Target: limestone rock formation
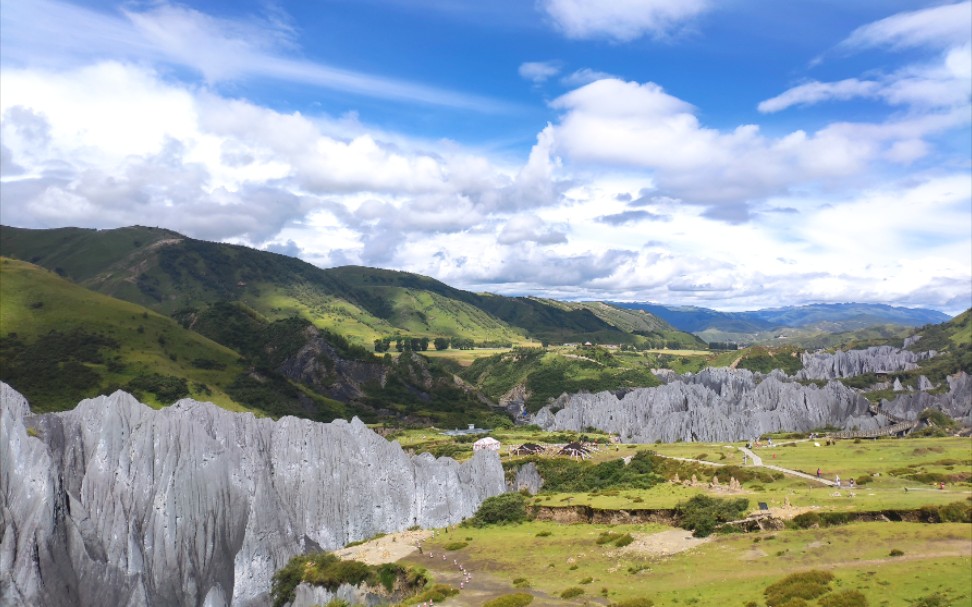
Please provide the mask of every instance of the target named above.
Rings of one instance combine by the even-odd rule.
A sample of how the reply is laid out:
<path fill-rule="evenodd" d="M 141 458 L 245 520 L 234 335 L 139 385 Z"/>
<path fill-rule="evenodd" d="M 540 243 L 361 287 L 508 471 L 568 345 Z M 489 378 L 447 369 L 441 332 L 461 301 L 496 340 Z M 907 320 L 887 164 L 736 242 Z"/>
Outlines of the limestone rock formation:
<path fill-rule="evenodd" d="M 620 435 L 624 442 L 725 441 L 744 440 L 761 434 L 780 431 L 807 431 L 828 426 L 850 429 L 870 429 L 891 424 L 884 416 L 871 414 L 867 399 L 836 381 L 822 387 L 802 385 L 777 371 L 765 376 L 742 369 L 717 368 L 704 370 L 696 375 L 687 374 L 662 386 L 634 390 L 619 398 L 608 392 L 562 397 L 536 414 L 533 422 L 545 429 L 581 431 L 589 426 Z"/>
<path fill-rule="evenodd" d="M 881 346 L 859 350 L 839 351 L 831 353 L 821 351 L 802 353 L 803 369 L 795 376 L 800 379 L 819 379 L 828 380 L 838 378 L 846 378 L 869 373 L 891 373 L 916 369 L 918 362 L 933 357 L 937 354 L 933 351 L 917 353 L 888 346 Z"/>
<path fill-rule="evenodd" d="M 512 483 L 510 483 L 508 489 L 511 491 L 518 491 L 525 490 L 532 495 L 536 495 L 542 487 L 544 482 L 534 462 L 528 462 L 517 469 L 515 477 Z"/>
<path fill-rule="evenodd" d="M 407 455 L 398 444 L 385 441 L 358 420 L 322 424 L 290 417 L 275 421 L 223 410 L 211 404 L 185 400 L 155 411 L 122 392 L 83 401 L 72 411 L 32 416 L 24 398 L 4 383 L 0 385 L 0 605 L 95 605 L 146 606 L 153 605 L 246 606 L 267 605 L 271 574 L 294 555 L 313 549 L 334 549 L 351 541 L 416 525 L 431 527 L 455 523 L 473 514 L 483 499 L 505 491 L 504 475 L 497 454 L 483 451 L 464 464 L 445 458 Z"/>
<path fill-rule="evenodd" d="M 909 420 L 915 420 L 921 412 L 929 408 L 939 410 L 965 426 L 972 426 L 972 376 L 964 372 L 959 372 L 947 378 L 948 386 L 948 391 L 940 394 L 933 394 L 925 391 L 925 386 L 930 386 L 931 382 L 922 376 L 919 381 L 920 391 L 900 395 L 891 400 L 883 400 L 880 409 L 897 418 Z"/>

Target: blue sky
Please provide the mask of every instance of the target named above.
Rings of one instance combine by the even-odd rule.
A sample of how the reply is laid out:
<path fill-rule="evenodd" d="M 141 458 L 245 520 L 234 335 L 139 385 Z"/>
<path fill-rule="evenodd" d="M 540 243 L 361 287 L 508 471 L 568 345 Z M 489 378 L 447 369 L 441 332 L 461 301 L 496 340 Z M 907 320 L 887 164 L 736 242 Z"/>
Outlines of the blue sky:
<path fill-rule="evenodd" d="M 569 299 L 639 300 L 736 310 L 831 301 L 864 301 L 961 311 L 972 305 L 972 3 L 903 1 L 716 2 L 709 0 L 560 0 L 473 2 L 441 0 L 324 0 L 317 2 L 68 2 L 57 0 L 8 0 L 0 11 L 0 222 L 25 227 L 159 225 L 199 238 L 234 242 L 294 255 L 321 266 L 360 264 L 418 272 L 466 289 Z"/>

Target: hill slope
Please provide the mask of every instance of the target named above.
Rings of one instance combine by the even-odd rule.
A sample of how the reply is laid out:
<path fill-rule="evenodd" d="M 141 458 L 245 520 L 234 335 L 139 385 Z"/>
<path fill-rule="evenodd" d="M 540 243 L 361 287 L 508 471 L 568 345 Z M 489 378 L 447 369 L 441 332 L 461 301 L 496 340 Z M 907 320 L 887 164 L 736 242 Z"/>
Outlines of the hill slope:
<path fill-rule="evenodd" d="M 152 404 L 167 404 L 178 398 L 191 395 L 235 410 L 243 407 L 222 389 L 234 375 L 244 371 L 237 353 L 198 334 L 184 329 L 171 319 L 137 305 L 87 290 L 35 265 L 0 257 L 0 376 L 33 400 L 38 411 L 58 410 L 74 405 L 80 397 L 92 397 L 123 386 Z"/>
<path fill-rule="evenodd" d="M 525 345 L 538 342 L 595 341 L 614 343 L 637 343 L 646 341 L 584 307 L 569 307 L 534 298 L 515 298 L 462 291 L 427 277 L 408 273 L 352 266 L 324 270 L 292 257 L 237 246 L 190 239 L 170 231 L 136 226 L 114 230 L 90 230 L 69 228 L 42 231 L 0 226 L 0 254 L 39 264 L 96 291 L 148 307 L 164 314 L 200 310 L 217 302 L 239 301 L 272 320 L 298 314 L 321 328 L 341 333 L 359 345 L 371 346 L 374 340 L 399 334 L 432 337 L 463 338 L 478 343 Z M 681 336 L 687 344 L 693 339 Z"/>

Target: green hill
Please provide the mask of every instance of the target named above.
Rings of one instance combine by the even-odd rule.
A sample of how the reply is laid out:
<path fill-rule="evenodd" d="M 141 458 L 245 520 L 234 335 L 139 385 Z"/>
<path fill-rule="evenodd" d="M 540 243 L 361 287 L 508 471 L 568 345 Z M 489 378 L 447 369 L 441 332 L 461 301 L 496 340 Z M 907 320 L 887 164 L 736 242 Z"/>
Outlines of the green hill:
<path fill-rule="evenodd" d="M 40 231 L 0 226 L 0 255 L 31 261 L 93 290 L 151 308 L 165 315 L 200 310 L 217 302 L 240 302 L 272 321 L 298 314 L 320 328 L 338 332 L 359 345 L 370 346 L 377 339 L 398 335 L 461 338 L 480 344 L 505 345 L 535 345 L 539 342 L 647 343 L 646 337 L 631 332 L 625 325 L 636 326 L 652 338 L 658 330 L 670 337 L 680 333 L 662 321 L 646 322 L 647 314 L 637 322 L 612 320 L 590 305 L 565 305 L 541 299 L 478 294 L 456 289 L 430 278 L 404 272 L 349 266 L 324 270 L 294 258 L 239 246 L 190 239 L 171 231 L 137 226 L 112 230 L 66 228 Z M 679 344 L 694 342 L 690 336 L 681 335 Z"/>
<path fill-rule="evenodd" d="M 233 409 L 244 409 L 222 389 L 243 369 L 237 353 L 198 334 L 184 329 L 172 319 L 137 305 L 105 296 L 80 287 L 46 270 L 25 262 L 2 258 L 0 266 L 0 377 L 26 395 L 35 410 L 44 411 L 73 407 L 81 397 L 91 397 L 122 387 L 137 393 L 148 404 L 168 404 L 180 397 L 189 396 Z"/>

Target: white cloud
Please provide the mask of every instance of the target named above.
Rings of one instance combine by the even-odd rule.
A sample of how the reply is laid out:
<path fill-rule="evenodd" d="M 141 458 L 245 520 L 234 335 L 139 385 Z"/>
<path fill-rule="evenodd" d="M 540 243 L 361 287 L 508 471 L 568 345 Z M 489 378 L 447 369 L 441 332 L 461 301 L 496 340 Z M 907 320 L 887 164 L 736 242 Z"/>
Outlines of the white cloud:
<path fill-rule="evenodd" d="M 556 26 L 569 38 L 607 38 L 622 42 L 633 40 L 647 34 L 659 38 L 667 37 L 686 23 L 709 8 L 708 0 L 612 0 L 608 2 L 597 0 L 541 0 L 540 5 Z"/>
<path fill-rule="evenodd" d="M 561 83 L 567 86 L 574 87 L 578 87 L 595 81 L 604 79 L 617 78 L 616 76 L 608 73 L 588 68 L 582 68 L 571 73 L 561 79 Z"/>
<path fill-rule="evenodd" d="M 558 62 L 552 61 L 547 61 L 543 62 L 525 62 L 520 65 L 518 72 L 521 77 L 534 83 L 541 83 L 546 81 L 560 72 L 561 68 Z"/>
<path fill-rule="evenodd" d="M 842 42 L 840 46 L 851 49 L 884 46 L 897 49 L 920 47 L 946 48 L 967 43 L 972 33 L 972 2 L 967 1 L 908 12 L 903 12 L 858 28 Z"/>
<path fill-rule="evenodd" d="M 968 124 L 971 116 L 962 107 L 931 114 L 902 117 L 882 123 L 833 123 L 811 133 L 800 130 L 781 136 L 765 136 L 757 125 L 743 125 L 727 131 L 702 126 L 690 104 L 670 95 L 655 83 L 642 84 L 611 79 L 594 82 L 555 99 L 551 105 L 562 112 L 559 122 L 549 128 L 554 139 L 553 151 L 570 161 L 570 166 L 625 166 L 649 171 L 658 195 L 673 197 L 687 203 L 707 205 L 711 216 L 734 221 L 747 220 L 749 205 L 770 196 L 811 188 L 831 188 L 863 183 L 870 179 L 881 179 L 879 170 L 881 160 L 911 162 L 928 150 L 921 141 L 924 137 Z"/>
<path fill-rule="evenodd" d="M 567 237 L 563 227 L 549 225 L 536 215 L 532 214 L 522 214 L 511 217 L 505 224 L 498 235 L 497 242 L 501 244 L 510 245 L 528 242 L 534 242 L 540 244 L 559 244 L 567 242 Z"/>
<path fill-rule="evenodd" d="M 867 79 L 850 78 L 836 82 L 807 82 L 789 89 L 779 95 L 758 103 L 759 112 L 767 113 L 780 111 L 796 105 L 807 105 L 834 100 L 844 101 L 855 98 L 875 98 L 894 106 L 904 106 L 912 110 L 923 111 L 963 107 L 968 108 L 972 94 L 972 1 L 897 14 L 858 28 L 837 47 L 851 52 L 872 47 L 888 47 L 892 49 L 919 48 L 936 52 L 936 60 L 908 64 L 888 73 Z"/>
<path fill-rule="evenodd" d="M 378 75 L 364 73 L 288 56 L 292 45 L 291 32 L 276 19 L 229 20 L 216 18 L 196 10 L 164 2 L 153 3 L 145 10 L 126 10 L 120 16 L 102 13 L 56 0 L 9 0 L 0 14 L 3 35 L 0 39 L 0 47 L 5 61 L 25 65 L 63 68 L 110 58 L 137 61 L 159 62 L 188 68 L 202 75 L 209 84 L 248 78 L 261 78 L 298 83 L 367 96 L 489 112 L 508 112 L 511 106 L 497 100 Z"/>
<path fill-rule="evenodd" d="M 826 83 L 814 81 L 805 83 L 792 88 L 777 96 L 759 103 L 758 110 L 764 113 L 778 112 L 794 105 L 808 105 L 827 100 L 846 100 L 857 97 L 871 97 L 875 96 L 880 86 L 876 81 L 863 81 L 851 78 L 836 82 Z"/>

